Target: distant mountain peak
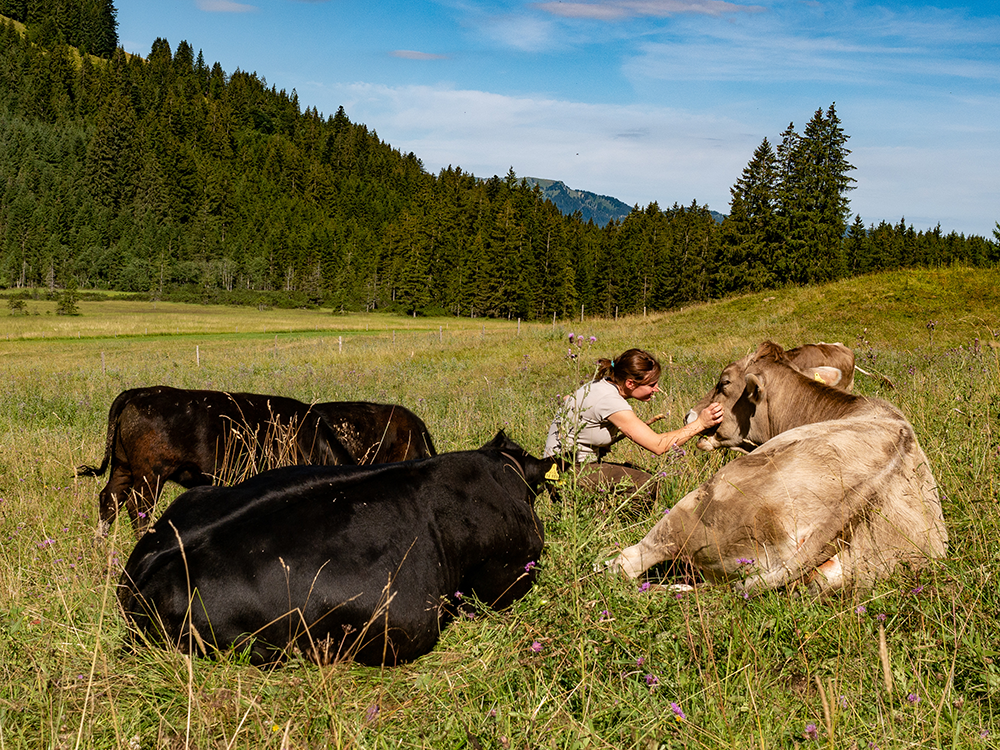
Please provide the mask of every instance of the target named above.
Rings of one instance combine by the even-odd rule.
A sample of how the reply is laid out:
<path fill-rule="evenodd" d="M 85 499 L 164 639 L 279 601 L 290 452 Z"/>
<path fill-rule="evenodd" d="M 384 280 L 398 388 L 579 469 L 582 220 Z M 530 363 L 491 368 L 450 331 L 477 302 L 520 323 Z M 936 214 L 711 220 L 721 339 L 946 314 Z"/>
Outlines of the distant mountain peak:
<path fill-rule="evenodd" d="M 542 178 L 524 177 L 525 182 L 532 187 L 538 185 L 544 198 L 551 201 L 564 215 L 571 215 L 579 211 L 584 221 L 593 220 L 596 225 L 604 226 L 611 220 L 619 221 L 625 218 L 631 211 L 633 207 L 616 198 L 597 194 L 592 192 L 571 188 L 561 181 Z"/>
<path fill-rule="evenodd" d="M 621 221 L 631 213 L 633 207 L 616 198 L 568 187 L 563 181 L 542 178 L 524 177 L 525 182 L 531 187 L 538 185 L 544 198 L 551 201 L 564 215 L 571 215 L 579 211 L 584 222 L 593 220 L 595 224 L 602 227 L 612 220 Z M 715 211 L 709 211 L 718 223 L 725 218 L 723 214 Z"/>

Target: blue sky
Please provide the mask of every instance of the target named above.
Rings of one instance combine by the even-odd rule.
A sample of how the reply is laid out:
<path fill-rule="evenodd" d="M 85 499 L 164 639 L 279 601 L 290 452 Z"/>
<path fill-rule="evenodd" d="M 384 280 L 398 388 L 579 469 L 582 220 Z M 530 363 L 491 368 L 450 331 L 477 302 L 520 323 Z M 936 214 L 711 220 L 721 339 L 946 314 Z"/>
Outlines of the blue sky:
<path fill-rule="evenodd" d="M 728 213 L 731 188 L 765 136 L 775 145 L 790 122 L 800 132 L 816 110 L 834 104 L 847 136 L 857 187 L 850 195 L 852 211 L 867 224 L 904 219 L 918 230 L 934 227 L 990 237 L 1000 216 L 1000 11 L 996 2 L 952 0 L 872 3 L 847 0 L 566 0 L 465 0 L 364 2 L 342 0 L 117 0 L 120 44 L 128 51 L 146 56 L 157 36 L 168 40 L 173 50 L 184 39 L 231 75 L 236 68 L 257 73 L 279 89 L 296 90 L 301 105 L 331 115 L 342 105 L 352 121 L 365 124 L 396 149 L 414 152 L 432 173 L 452 164 L 483 178 L 506 173 L 563 180 L 571 187 L 613 196 L 633 205 L 702 203 Z"/>

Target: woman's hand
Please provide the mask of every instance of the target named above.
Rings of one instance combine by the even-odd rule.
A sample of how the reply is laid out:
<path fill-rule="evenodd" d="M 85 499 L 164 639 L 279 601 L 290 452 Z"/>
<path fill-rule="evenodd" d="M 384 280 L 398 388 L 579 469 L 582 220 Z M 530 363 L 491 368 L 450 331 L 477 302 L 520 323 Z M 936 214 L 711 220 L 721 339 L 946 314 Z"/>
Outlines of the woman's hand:
<path fill-rule="evenodd" d="M 718 402 L 714 402 L 701 411 L 695 422 L 698 426 L 699 433 L 718 425 L 723 419 L 723 408 Z"/>

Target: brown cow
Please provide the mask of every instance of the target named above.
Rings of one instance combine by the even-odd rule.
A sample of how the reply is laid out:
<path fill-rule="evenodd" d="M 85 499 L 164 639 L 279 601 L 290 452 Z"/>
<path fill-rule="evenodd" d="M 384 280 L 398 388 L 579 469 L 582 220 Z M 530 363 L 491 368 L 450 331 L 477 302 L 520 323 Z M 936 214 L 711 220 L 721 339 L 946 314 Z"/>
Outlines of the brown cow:
<path fill-rule="evenodd" d="M 725 419 L 707 439 L 711 448 L 748 446 L 759 448 L 723 467 L 712 479 L 680 500 L 642 542 L 624 551 L 613 563 L 633 577 L 658 561 L 681 557 L 689 560 L 711 580 L 744 579 L 744 588 L 773 588 L 804 578 L 820 589 L 834 588 L 852 581 L 865 583 L 889 573 L 901 560 L 917 564 L 945 554 L 947 535 L 934 478 L 911 425 L 895 407 L 880 399 L 860 397 L 829 386 L 795 369 L 780 346 L 767 341 L 740 365 L 742 386 L 737 391 L 735 379 L 724 384 L 716 397 L 725 407 Z"/>
<path fill-rule="evenodd" d="M 935 481 L 909 422 L 885 402 L 875 405 L 868 414 L 803 425 L 781 433 L 751 453 L 728 463 L 711 479 L 681 499 L 639 543 L 624 550 L 611 564 L 634 579 L 655 563 L 672 559 L 686 560 L 712 582 L 734 581 L 745 593 L 771 589 L 801 581 L 822 592 L 851 584 L 866 585 L 889 574 L 902 562 L 918 567 L 945 554 L 947 537 Z"/>
<path fill-rule="evenodd" d="M 806 344 L 784 352 L 786 363 L 812 379 L 849 392 L 853 389 L 855 366 L 853 350 L 839 343 L 822 343 Z M 750 354 L 724 368 L 716 385 L 689 411 L 685 421 L 689 424 L 709 403 L 718 402 L 728 412 L 744 390 L 746 369 L 756 355 Z M 703 436 L 696 445 L 702 450 L 712 450 L 715 446 Z M 726 446 L 741 452 L 748 452 L 757 446 L 749 444 Z"/>
<path fill-rule="evenodd" d="M 220 479 L 241 479 L 261 469 L 288 464 L 336 464 L 379 463 L 435 455 L 432 441 L 424 423 L 405 407 L 357 402 L 330 402 L 309 406 L 295 399 L 257 394 L 188 390 L 162 386 L 124 391 L 114 400 L 109 413 L 105 456 L 100 467 L 79 466 L 77 476 L 101 476 L 110 467 L 109 481 L 100 494 L 99 534 L 106 535 L 122 503 L 127 506 L 137 537 L 143 534 L 151 519 L 152 511 L 166 481 L 173 481 L 187 488 L 209 484 Z"/>

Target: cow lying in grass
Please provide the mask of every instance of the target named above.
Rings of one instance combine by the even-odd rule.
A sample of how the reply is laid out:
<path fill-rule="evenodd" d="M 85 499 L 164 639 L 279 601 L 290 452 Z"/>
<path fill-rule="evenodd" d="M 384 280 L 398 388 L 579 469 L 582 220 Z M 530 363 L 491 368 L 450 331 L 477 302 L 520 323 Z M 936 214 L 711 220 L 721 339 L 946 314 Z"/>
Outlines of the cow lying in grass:
<path fill-rule="evenodd" d="M 119 600 L 137 643 L 144 640 L 192 654 L 247 653 L 255 664 L 278 663 L 291 648 L 322 664 L 350 658 L 367 665 L 394 665 L 430 652 L 464 596 L 504 609 L 531 589 L 543 543 L 543 525 L 533 509 L 534 497 L 553 461 L 535 459 L 501 433 L 481 449 L 401 463 L 359 467 L 291 467 L 272 470 L 232 487 L 198 487 L 179 496 L 135 547 L 120 578 Z"/>
<path fill-rule="evenodd" d="M 724 466 L 713 478 L 682 498 L 639 543 L 624 550 L 611 565 L 634 578 L 654 564 L 670 559 L 686 559 L 710 581 L 735 581 L 747 591 L 775 588 L 801 580 L 822 591 L 852 584 L 864 585 L 891 573 L 900 562 L 917 567 L 946 554 L 947 536 L 935 479 L 910 423 L 888 402 L 846 394 L 801 374 L 783 359 L 781 348 L 766 342 L 747 365 L 745 391 L 735 395 L 713 440 L 720 446 L 763 443 L 758 448 Z"/>

